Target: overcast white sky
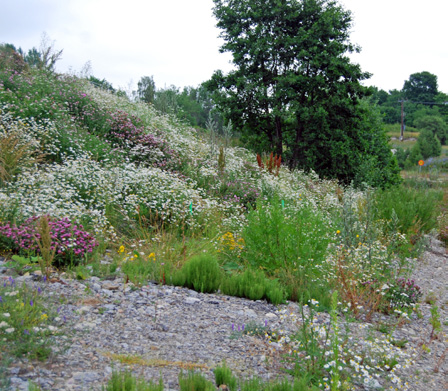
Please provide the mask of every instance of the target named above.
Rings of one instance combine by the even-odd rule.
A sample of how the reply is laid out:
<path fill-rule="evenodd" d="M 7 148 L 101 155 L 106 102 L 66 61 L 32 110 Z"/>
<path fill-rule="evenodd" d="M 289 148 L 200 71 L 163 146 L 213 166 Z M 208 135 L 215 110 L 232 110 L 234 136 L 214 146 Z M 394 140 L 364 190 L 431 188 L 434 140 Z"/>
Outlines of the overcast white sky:
<path fill-rule="evenodd" d="M 0 27 L 0 42 L 13 44 L 26 51 L 34 46 L 39 48 L 42 33 L 46 32 L 50 39 L 55 41 L 55 48 L 64 50 L 62 59 L 57 66 L 58 71 L 79 73 L 85 64 L 90 61 L 93 75 L 101 79 L 105 78 L 117 88 L 134 89 L 141 76 L 153 76 L 157 88 L 173 85 L 178 87 L 195 86 L 210 78 L 214 70 L 221 69 L 226 72 L 231 69 L 229 54 L 219 54 L 219 32 L 212 12 L 213 0 L 1 0 Z M 374 74 L 365 85 L 374 85 L 385 90 L 400 89 L 412 73 L 428 71 L 438 76 L 439 90 L 448 93 L 448 51 L 446 25 L 448 2 L 444 0 L 340 0 L 341 4 L 353 12 L 353 25 L 351 41 L 363 47 L 361 54 L 352 57 L 364 70 Z"/>

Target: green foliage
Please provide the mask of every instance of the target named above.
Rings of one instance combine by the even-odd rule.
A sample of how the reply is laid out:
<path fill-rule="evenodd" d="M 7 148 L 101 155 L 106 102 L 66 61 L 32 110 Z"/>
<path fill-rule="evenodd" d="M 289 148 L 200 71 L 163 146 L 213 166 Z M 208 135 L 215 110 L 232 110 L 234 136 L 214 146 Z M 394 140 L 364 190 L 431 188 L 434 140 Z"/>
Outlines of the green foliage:
<path fill-rule="evenodd" d="M 180 391 L 215 391 L 215 388 L 212 382 L 208 381 L 202 374 L 193 372 L 189 372 L 187 376 L 184 375 L 182 371 L 179 375 L 179 381 Z"/>
<path fill-rule="evenodd" d="M 432 130 L 428 128 L 425 128 L 421 130 L 417 143 L 419 146 L 421 154 L 424 160 L 430 157 L 435 157 L 440 156 L 441 152 L 441 144 L 438 138 L 433 134 Z"/>
<path fill-rule="evenodd" d="M 100 79 L 95 77 L 96 76 L 89 76 L 89 77 L 87 80 L 91 83 L 96 87 L 114 93 L 117 91 L 113 88 L 112 84 L 105 79 L 103 78 L 101 81 Z"/>
<path fill-rule="evenodd" d="M 224 148 L 222 147 L 221 146 L 219 150 L 218 163 L 218 171 L 220 174 L 221 176 L 224 172 L 225 168 L 225 159 Z"/>
<path fill-rule="evenodd" d="M 269 382 L 265 382 L 257 377 L 253 377 L 253 378 L 245 380 L 241 382 L 241 391 L 315 391 L 320 389 L 315 386 L 309 386 L 307 380 L 303 378 L 299 379 L 297 378 L 291 383 L 286 379 Z"/>
<path fill-rule="evenodd" d="M 415 304 L 419 301 L 422 296 L 421 290 L 419 286 L 415 284 L 414 280 L 407 280 L 403 278 L 399 278 L 391 282 L 390 286 L 385 289 L 385 293 L 384 298 L 388 303 L 390 309 L 402 309 L 406 311 L 412 310 Z"/>
<path fill-rule="evenodd" d="M 433 304 L 432 305 L 430 311 L 431 314 L 430 321 L 432 327 L 431 334 L 431 338 L 434 337 L 438 337 L 439 333 L 443 332 L 442 331 L 442 325 L 440 319 L 440 314 L 437 305 Z"/>
<path fill-rule="evenodd" d="M 403 87 L 403 92 L 405 97 L 410 100 L 416 102 L 434 102 L 436 96 L 438 92 L 437 76 L 426 71 L 415 73 L 410 75 L 409 80 L 406 80 Z"/>
<path fill-rule="evenodd" d="M 122 267 L 122 271 L 134 284 L 139 285 L 143 284 L 150 280 L 154 280 L 159 282 L 163 282 L 163 268 L 160 264 L 160 262 L 156 262 L 146 257 L 141 255 L 138 251 L 134 251 L 131 260 L 123 263 Z"/>
<path fill-rule="evenodd" d="M 413 188 L 402 186 L 397 186 L 386 190 L 380 190 L 375 193 L 375 197 L 376 207 L 374 211 L 374 215 L 376 219 L 392 222 L 394 219 L 396 228 L 402 233 L 408 234 L 412 237 L 420 237 L 423 233 L 427 233 L 437 226 L 437 217 L 438 213 L 437 204 L 442 200 L 443 192 L 433 189 L 429 189 L 423 192 Z"/>
<path fill-rule="evenodd" d="M 220 50 L 232 53 L 235 70 L 226 75 L 217 70 L 206 86 L 213 93 L 218 106 L 232 121 L 236 129 L 242 132 L 256 150 L 273 151 L 292 167 L 314 170 L 320 175 L 333 178 L 349 183 L 354 179 L 357 184 L 366 183 L 375 186 L 385 186 L 398 181 L 398 168 L 387 146 L 387 141 L 370 106 L 362 103 L 362 98 L 368 95 L 368 90 L 359 83 L 370 75 L 362 72 L 359 66 L 350 63 L 346 53 L 356 50 L 347 40 L 351 22 L 350 13 L 335 3 L 328 1 L 316 1 L 276 3 L 262 13 L 258 12 L 258 0 L 234 2 L 215 0 L 214 13 L 222 30 L 221 36 L 225 42 Z M 344 81 L 339 80 L 341 74 L 346 75 Z"/>
<path fill-rule="evenodd" d="M 162 378 L 160 378 L 159 382 L 160 383 L 156 384 L 151 381 L 148 382 L 143 379 L 137 379 L 131 372 L 127 371 L 121 372 L 113 371 L 111 379 L 107 383 L 106 387 L 102 386 L 102 391 L 162 391 L 164 390 Z"/>
<path fill-rule="evenodd" d="M 178 88 L 172 85 L 170 87 L 159 90 L 155 92 L 155 98 L 154 105 L 156 109 L 165 114 L 169 113 L 177 115 L 179 111 L 179 107 L 177 101 L 177 97 L 179 93 Z"/>
<path fill-rule="evenodd" d="M 285 293 L 280 283 L 276 280 L 268 279 L 261 270 L 256 270 L 246 269 L 243 273 L 230 275 L 222 281 L 221 290 L 223 294 L 240 297 L 244 297 L 253 300 L 266 299 L 275 305 L 283 303 L 285 299 Z"/>
<path fill-rule="evenodd" d="M 305 204 L 297 206 L 287 204 L 284 208 L 279 199 L 274 198 L 270 203 L 264 202 L 259 202 L 256 209 L 249 212 L 247 217 L 248 221 L 242 235 L 245 242 L 245 250 L 243 256 L 252 267 L 261 267 L 271 273 L 281 268 L 288 270 L 298 268 L 308 268 L 309 264 L 317 265 L 324 259 L 327 246 L 330 241 L 328 222 L 323 215 Z"/>
<path fill-rule="evenodd" d="M 448 134 L 448 127 L 446 123 L 443 118 L 438 116 L 432 115 L 427 115 L 419 118 L 414 121 L 414 125 L 419 129 L 430 129 L 434 135 L 438 138 L 443 145 L 447 144 Z"/>
<path fill-rule="evenodd" d="M 29 382 L 28 385 L 28 391 L 42 391 L 41 387 L 32 382 Z"/>
<path fill-rule="evenodd" d="M 404 169 L 406 164 L 406 161 L 410 155 L 410 149 L 396 148 L 396 152 L 395 154 L 397 161 L 398 164 L 401 169 Z"/>
<path fill-rule="evenodd" d="M 418 161 L 423 160 L 423 156 L 421 152 L 420 143 L 415 143 L 417 144 L 414 144 L 410 151 L 408 156 L 405 161 L 404 166 L 405 169 L 409 169 L 413 167 L 417 167 Z"/>
<path fill-rule="evenodd" d="M 232 375 L 232 371 L 226 365 L 225 360 L 222 366 L 217 366 L 214 372 L 215 374 L 215 383 L 218 388 L 222 385 L 225 385 L 231 391 L 237 391 L 237 379 Z"/>
<path fill-rule="evenodd" d="M 10 44 L 5 44 L 1 43 L 0 46 L 0 70 L 7 69 L 13 69 L 20 73 L 29 67 L 24 60 L 22 55 L 17 51 L 14 45 Z M 10 83 L 6 82 L 6 89 Z"/>
<path fill-rule="evenodd" d="M 181 272 L 185 277 L 185 286 L 200 292 L 207 293 L 216 292 L 219 288 L 222 278 L 222 272 L 215 257 L 208 254 L 202 254 L 192 258 L 182 267 Z"/>
<path fill-rule="evenodd" d="M 372 87 L 371 90 L 373 94 L 373 98 L 377 103 L 385 124 L 395 124 L 400 123 L 401 119 L 401 109 L 400 102 L 403 98 L 403 92 L 396 90 L 391 90 L 387 92 L 383 90 L 379 90 L 376 87 Z"/>
<path fill-rule="evenodd" d="M 49 309 L 47 303 L 48 299 L 44 297 L 40 286 L 31 288 L 24 284 L 18 287 L 14 278 L 10 277 L 0 288 L 0 321 L 2 333 L 2 337 L 0 341 L 0 347 L 2 352 L 6 357 L 10 356 L 23 357 L 45 361 L 59 349 L 54 349 L 52 345 L 53 336 L 58 333 L 58 327 L 54 325 L 56 316 L 55 311 Z"/>

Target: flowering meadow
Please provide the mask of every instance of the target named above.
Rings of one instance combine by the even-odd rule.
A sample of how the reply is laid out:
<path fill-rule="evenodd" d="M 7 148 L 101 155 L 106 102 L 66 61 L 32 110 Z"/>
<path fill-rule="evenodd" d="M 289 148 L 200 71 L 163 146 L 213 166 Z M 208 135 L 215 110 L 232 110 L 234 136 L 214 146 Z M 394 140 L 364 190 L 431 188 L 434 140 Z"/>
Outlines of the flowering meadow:
<path fill-rule="evenodd" d="M 246 148 L 225 146 L 223 140 L 204 137 L 205 132 L 189 127 L 172 116 L 160 114 L 150 105 L 99 89 L 82 78 L 25 68 L 19 69 L 6 62 L 0 70 L 0 251 L 7 259 L 14 255 L 30 260 L 34 257 L 46 258 L 52 266 L 69 273 L 87 265 L 99 276 L 121 273 L 138 285 L 150 281 L 182 285 L 209 292 L 222 292 L 255 299 L 264 298 L 278 304 L 291 300 L 304 304 L 320 303 L 319 310 L 334 314 L 331 328 L 337 327 L 337 317 L 348 313 L 355 319 L 370 319 L 378 311 L 393 316 L 413 316 L 413 310 L 421 295 L 417 283 L 408 279 L 425 234 L 446 228 L 438 224 L 447 217 L 438 208 L 444 191 L 428 188 L 423 198 L 417 188 L 405 184 L 393 189 L 380 190 L 365 188 L 343 187 L 335 181 L 320 178 L 314 173 L 280 167 L 278 173 L 261 168 L 257 163 L 257 155 Z M 386 341 L 373 340 L 356 354 L 356 343 L 338 353 L 337 341 L 328 339 L 328 330 L 320 330 L 309 315 L 304 316 L 302 333 L 310 333 L 305 340 L 316 344 L 307 378 L 302 365 L 308 348 L 300 337 L 282 336 L 281 342 L 289 352 L 289 360 L 296 363 L 296 373 L 310 381 L 308 385 L 320 389 L 354 389 L 374 376 L 385 384 L 406 388 L 399 376 L 399 367 L 409 365 L 410 357 Z M 33 330 L 10 319 L 12 304 L 33 315 L 32 327 L 47 336 L 56 330 L 48 323 L 43 307 L 36 311 L 37 293 L 18 289 L 10 280 L 0 291 L 0 339 L 10 341 L 20 327 L 20 339 Z M 45 233 L 39 223 L 41 216 L 46 216 L 49 231 Z M 101 262 L 106 251 L 115 255 L 112 262 Z M 25 301 L 11 302 L 11 296 L 27 294 Z M 393 369 L 386 377 L 378 375 L 388 366 Z M 207 278 L 200 279 L 201 270 L 207 273 Z M 224 151 L 219 162 L 218 147 Z M 332 304 L 336 295 L 339 305 Z"/>

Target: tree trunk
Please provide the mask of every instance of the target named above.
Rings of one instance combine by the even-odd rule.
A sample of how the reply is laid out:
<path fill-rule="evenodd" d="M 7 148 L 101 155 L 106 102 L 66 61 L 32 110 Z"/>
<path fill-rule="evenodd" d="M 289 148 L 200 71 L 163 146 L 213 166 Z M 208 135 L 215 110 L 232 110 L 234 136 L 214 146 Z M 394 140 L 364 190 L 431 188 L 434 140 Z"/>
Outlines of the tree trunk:
<path fill-rule="evenodd" d="M 299 121 L 296 130 L 295 140 L 294 140 L 292 157 L 289 163 L 289 168 L 292 169 L 296 168 L 299 162 L 299 158 L 301 151 L 302 153 L 300 145 L 302 143 L 303 139 L 304 126 L 303 122 Z"/>
<path fill-rule="evenodd" d="M 281 117 L 277 116 L 275 117 L 276 135 L 276 141 L 275 152 L 277 156 L 281 156 L 283 152 L 283 143 L 282 126 Z"/>

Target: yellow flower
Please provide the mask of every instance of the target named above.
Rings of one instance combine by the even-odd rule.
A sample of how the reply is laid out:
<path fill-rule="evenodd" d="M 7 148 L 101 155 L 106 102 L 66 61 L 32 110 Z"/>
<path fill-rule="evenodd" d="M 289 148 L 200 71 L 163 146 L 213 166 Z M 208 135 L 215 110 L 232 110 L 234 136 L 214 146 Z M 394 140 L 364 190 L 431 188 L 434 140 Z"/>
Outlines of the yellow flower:
<path fill-rule="evenodd" d="M 155 253 L 153 252 L 151 253 L 150 253 L 148 257 L 149 259 L 153 259 L 155 262 L 156 256 L 155 258 Z"/>
<path fill-rule="evenodd" d="M 125 249 L 126 248 L 122 245 L 121 245 L 118 250 L 119 253 L 123 253 Z"/>
<path fill-rule="evenodd" d="M 336 232 L 337 234 L 341 234 L 339 233 L 342 231 L 338 230 Z"/>
<path fill-rule="evenodd" d="M 48 317 L 48 315 L 44 313 L 41 315 L 41 320 L 43 320 L 43 321 L 47 319 Z"/>

